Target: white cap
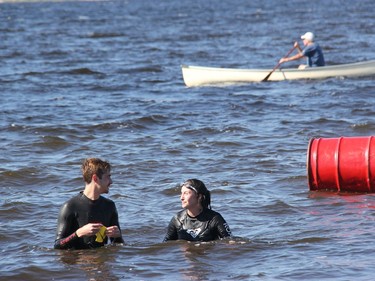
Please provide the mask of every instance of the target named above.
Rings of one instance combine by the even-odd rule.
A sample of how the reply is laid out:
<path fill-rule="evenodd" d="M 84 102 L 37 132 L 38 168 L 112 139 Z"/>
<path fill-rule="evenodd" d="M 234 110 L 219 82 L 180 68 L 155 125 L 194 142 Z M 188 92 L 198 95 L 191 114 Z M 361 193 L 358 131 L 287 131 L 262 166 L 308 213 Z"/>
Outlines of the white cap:
<path fill-rule="evenodd" d="M 311 32 L 306 32 L 305 34 L 301 36 L 301 39 L 307 40 L 311 42 L 313 42 L 314 38 L 314 34 Z"/>

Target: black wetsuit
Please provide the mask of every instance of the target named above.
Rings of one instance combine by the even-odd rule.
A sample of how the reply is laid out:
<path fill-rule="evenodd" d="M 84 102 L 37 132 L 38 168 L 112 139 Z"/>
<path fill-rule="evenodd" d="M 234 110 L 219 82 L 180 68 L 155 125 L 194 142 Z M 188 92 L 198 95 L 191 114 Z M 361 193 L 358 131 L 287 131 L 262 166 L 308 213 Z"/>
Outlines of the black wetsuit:
<path fill-rule="evenodd" d="M 163 241 L 174 240 L 202 241 L 210 241 L 231 236 L 231 232 L 229 227 L 225 220 L 219 213 L 214 211 L 210 209 L 205 209 L 196 217 L 191 217 L 187 214 L 187 210 L 183 210 L 176 214 L 171 220 L 168 227 L 167 233 Z"/>
<path fill-rule="evenodd" d="M 66 202 L 61 208 L 59 215 L 55 242 L 54 247 L 56 249 L 83 249 L 100 247 L 105 245 L 108 241 L 108 237 L 105 237 L 104 242 L 95 242 L 96 236 L 90 236 L 78 237 L 76 234 L 76 230 L 89 223 L 101 223 L 107 227 L 116 225 L 120 229 L 117 210 L 114 202 L 101 196 L 96 200 L 91 200 L 82 193 L 81 191 L 79 194 Z M 120 243 L 124 242 L 121 236 L 117 238 L 111 238 L 111 242 Z"/>

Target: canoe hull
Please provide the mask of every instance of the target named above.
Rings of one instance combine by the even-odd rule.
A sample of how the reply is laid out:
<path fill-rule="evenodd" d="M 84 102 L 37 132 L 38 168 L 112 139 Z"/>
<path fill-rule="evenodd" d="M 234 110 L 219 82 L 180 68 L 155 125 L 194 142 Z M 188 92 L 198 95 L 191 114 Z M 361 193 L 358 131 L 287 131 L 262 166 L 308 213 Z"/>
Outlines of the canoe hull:
<path fill-rule="evenodd" d="M 195 66 L 182 65 L 183 80 L 188 87 L 219 84 L 229 84 L 255 82 L 261 82 L 271 71 L 271 69 L 245 69 L 219 68 Z M 301 69 L 278 69 L 273 72 L 267 81 L 277 81 L 303 79 L 323 79 L 333 77 L 354 77 L 375 75 L 375 60 L 370 61 L 339 65 Z"/>

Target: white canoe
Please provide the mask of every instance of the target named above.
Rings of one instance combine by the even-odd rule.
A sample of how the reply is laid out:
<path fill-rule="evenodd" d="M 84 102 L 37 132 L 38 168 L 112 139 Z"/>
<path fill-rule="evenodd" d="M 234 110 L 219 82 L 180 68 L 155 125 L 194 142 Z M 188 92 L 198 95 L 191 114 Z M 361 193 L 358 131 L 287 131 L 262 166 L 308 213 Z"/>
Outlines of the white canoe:
<path fill-rule="evenodd" d="M 228 84 L 254 82 L 261 82 L 273 69 L 245 69 L 219 68 L 182 65 L 183 80 L 188 87 L 219 84 Z M 375 75 L 375 60 L 348 64 L 335 65 L 320 67 L 315 67 L 303 69 L 276 69 L 267 80 L 269 81 L 275 81 L 301 79 L 322 79 L 332 77 L 350 77 Z"/>

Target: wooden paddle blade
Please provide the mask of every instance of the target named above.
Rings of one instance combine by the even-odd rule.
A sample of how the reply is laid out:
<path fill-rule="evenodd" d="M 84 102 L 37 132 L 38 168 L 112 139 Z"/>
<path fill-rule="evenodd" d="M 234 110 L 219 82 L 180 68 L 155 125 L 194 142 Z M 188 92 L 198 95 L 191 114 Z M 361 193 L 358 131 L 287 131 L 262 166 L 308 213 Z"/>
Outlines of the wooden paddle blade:
<path fill-rule="evenodd" d="M 272 74 L 280 65 L 280 63 L 278 63 L 274 68 L 262 81 L 263 82 L 269 81 L 268 80 L 269 78 Z"/>
<path fill-rule="evenodd" d="M 269 78 L 272 74 L 281 64 L 282 63 L 278 63 L 273 69 L 262 81 L 263 82 L 269 81 L 268 80 Z M 293 48 L 289 50 L 287 54 L 284 57 L 284 58 L 289 56 L 291 53 L 296 47 L 294 45 Z"/>
<path fill-rule="evenodd" d="M 272 70 L 262 81 L 263 82 L 269 81 L 268 80 L 269 78 L 273 72 Z"/>

